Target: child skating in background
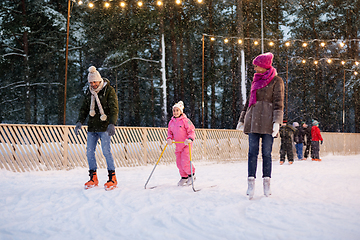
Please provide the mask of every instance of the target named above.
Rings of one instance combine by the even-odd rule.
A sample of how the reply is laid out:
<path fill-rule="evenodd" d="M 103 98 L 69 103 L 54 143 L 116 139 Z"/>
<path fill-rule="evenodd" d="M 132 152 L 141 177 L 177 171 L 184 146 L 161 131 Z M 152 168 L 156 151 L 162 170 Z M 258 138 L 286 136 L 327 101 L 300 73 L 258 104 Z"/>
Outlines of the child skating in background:
<path fill-rule="evenodd" d="M 283 165 L 285 161 L 285 157 L 287 156 L 289 164 L 293 164 L 294 159 L 293 154 L 293 150 L 294 134 L 296 130 L 291 124 L 287 124 L 287 120 L 285 118 L 283 121 L 283 125 L 281 126 L 279 131 L 281 139 L 280 150 L 280 165 Z"/>
<path fill-rule="evenodd" d="M 168 125 L 168 131 L 167 144 L 170 145 L 174 142 L 185 142 L 183 143 L 176 143 L 176 148 L 175 152 L 176 158 L 176 163 L 180 173 L 181 177 L 180 181 L 178 182 L 178 186 L 192 185 L 191 176 L 193 173 L 193 178 L 195 181 L 195 169 L 193 165 L 192 166 L 192 174 L 191 171 L 190 161 L 189 144 L 191 144 L 195 138 L 195 127 L 191 121 L 187 117 L 183 112 L 184 108 L 184 104 L 181 100 L 172 107 L 173 111 L 173 115 Z"/>
<path fill-rule="evenodd" d="M 323 139 L 321 135 L 319 127 L 319 123 L 317 120 L 313 120 L 312 122 L 311 135 L 312 138 L 311 143 L 311 155 L 312 161 L 321 161 L 319 154 L 320 149 L 320 145 L 319 142 L 320 140 L 321 144 L 323 143 Z"/>

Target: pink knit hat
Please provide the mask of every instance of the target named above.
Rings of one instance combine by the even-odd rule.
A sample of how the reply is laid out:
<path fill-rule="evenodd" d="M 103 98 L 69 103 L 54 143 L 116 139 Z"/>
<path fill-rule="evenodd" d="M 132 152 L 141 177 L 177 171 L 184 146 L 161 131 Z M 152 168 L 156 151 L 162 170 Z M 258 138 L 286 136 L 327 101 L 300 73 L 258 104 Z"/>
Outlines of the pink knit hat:
<path fill-rule="evenodd" d="M 273 57 L 274 57 L 272 53 L 270 52 L 266 53 L 265 53 L 258 56 L 253 60 L 253 65 L 254 65 L 267 69 L 271 68 L 272 64 Z"/>

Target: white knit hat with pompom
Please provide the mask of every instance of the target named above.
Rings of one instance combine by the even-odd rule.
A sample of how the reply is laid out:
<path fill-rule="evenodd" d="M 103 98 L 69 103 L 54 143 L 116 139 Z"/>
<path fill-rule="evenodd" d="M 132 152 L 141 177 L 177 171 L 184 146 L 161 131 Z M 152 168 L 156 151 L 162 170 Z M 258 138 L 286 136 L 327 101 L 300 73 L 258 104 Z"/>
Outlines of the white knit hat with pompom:
<path fill-rule="evenodd" d="M 174 109 L 175 107 L 181 109 L 179 110 L 183 113 L 184 108 L 184 104 L 183 101 L 179 101 L 179 102 L 175 104 L 172 108 Z"/>
<path fill-rule="evenodd" d="M 88 72 L 89 70 L 88 78 L 88 82 L 102 81 L 101 75 L 100 74 L 96 69 L 96 67 L 92 66 L 90 68 L 89 66 Z"/>

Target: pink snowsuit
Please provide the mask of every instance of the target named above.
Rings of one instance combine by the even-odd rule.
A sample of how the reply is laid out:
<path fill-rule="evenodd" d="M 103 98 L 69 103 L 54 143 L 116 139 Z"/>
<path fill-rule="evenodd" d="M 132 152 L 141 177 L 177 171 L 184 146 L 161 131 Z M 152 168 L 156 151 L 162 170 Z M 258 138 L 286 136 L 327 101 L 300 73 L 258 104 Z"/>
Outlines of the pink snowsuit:
<path fill-rule="evenodd" d="M 168 135 L 167 139 L 175 140 L 173 141 L 177 142 L 183 142 L 187 139 L 195 140 L 195 127 L 191 121 L 187 117 L 183 112 L 180 117 L 176 118 L 173 116 L 170 121 L 168 125 Z M 176 143 L 176 149 L 175 151 L 177 167 L 178 167 L 181 177 L 188 177 L 191 173 L 189 147 L 183 143 Z M 193 165 L 192 166 L 193 173 L 195 173 L 195 169 Z"/>

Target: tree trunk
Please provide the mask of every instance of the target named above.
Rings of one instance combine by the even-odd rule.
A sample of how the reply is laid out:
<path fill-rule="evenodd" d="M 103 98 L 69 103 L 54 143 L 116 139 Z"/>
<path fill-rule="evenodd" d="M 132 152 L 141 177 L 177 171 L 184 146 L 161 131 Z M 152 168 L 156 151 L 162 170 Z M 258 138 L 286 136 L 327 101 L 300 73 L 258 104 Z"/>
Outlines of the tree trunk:
<path fill-rule="evenodd" d="M 172 66 L 173 73 L 172 80 L 174 92 L 174 99 L 173 103 L 179 101 L 179 97 L 178 90 L 179 92 L 177 81 L 178 83 L 178 64 L 177 57 L 178 59 L 177 52 L 177 45 L 176 40 L 175 25 L 176 17 L 174 14 L 175 7 L 171 7 L 169 13 L 170 11 L 170 30 L 171 46 Z"/>
<path fill-rule="evenodd" d="M 238 58 L 237 63 L 236 79 L 234 89 L 236 98 L 232 101 L 235 101 L 235 109 L 233 109 L 233 121 L 232 128 L 235 128 L 237 124 L 240 113 L 243 107 L 242 103 L 242 99 L 243 97 L 241 91 L 241 74 L 242 76 L 241 67 L 242 64 L 241 59 L 242 59 L 241 54 L 244 48 L 243 49 L 244 43 L 244 33 L 243 28 L 244 30 L 243 21 L 243 5 L 242 0 L 237 0 L 237 18 L 236 23 L 237 21 L 236 28 L 238 37 L 243 41 L 243 44 L 238 44 L 237 47 L 237 54 Z M 238 93 L 237 95 L 236 93 L 237 91 Z"/>
<path fill-rule="evenodd" d="M 360 85 L 358 85 L 354 88 L 354 92 L 353 97 L 354 103 L 355 121 L 355 133 L 360 133 Z"/>
<path fill-rule="evenodd" d="M 196 100 L 195 93 L 195 85 L 193 77 L 193 71 L 194 73 L 193 66 L 193 62 L 192 64 L 193 56 L 193 49 L 191 44 L 190 35 L 188 31 L 187 31 L 185 40 L 186 42 L 186 48 L 188 52 L 187 63 L 188 75 L 187 75 L 189 87 L 190 95 L 190 118 L 194 118 L 192 119 L 195 120 L 195 104 Z"/>
<path fill-rule="evenodd" d="M 25 122 L 30 124 L 31 120 L 31 105 L 30 101 L 31 85 L 29 76 L 30 72 L 28 59 L 29 55 L 29 51 L 28 34 L 27 30 L 25 30 L 23 34 L 23 39 L 24 59 L 24 73 L 25 91 L 24 96 L 25 94 Z M 22 23 L 23 29 L 28 29 L 27 28 L 27 22 L 26 7 L 25 0 L 21 0 L 22 14 Z"/>
<path fill-rule="evenodd" d="M 206 93 L 204 97 L 205 99 L 205 121 L 204 125 L 207 129 L 208 125 L 208 100 L 211 100 L 210 104 L 211 110 L 210 108 L 211 120 L 210 124 L 211 128 L 213 128 L 215 124 L 216 120 L 215 111 L 215 81 L 214 77 L 215 67 L 215 57 L 214 44 L 212 41 L 210 44 L 210 68 L 208 72 L 208 81 L 205 80 L 205 93 Z M 214 35 L 213 11 L 213 2 L 214 1 L 210 0 L 208 6 L 208 11 L 209 31 L 210 35 Z M 207 82 L 210 83 L 211 91 L 211 99 L 209 99 L 209 97 L 207 93 Z"/>

